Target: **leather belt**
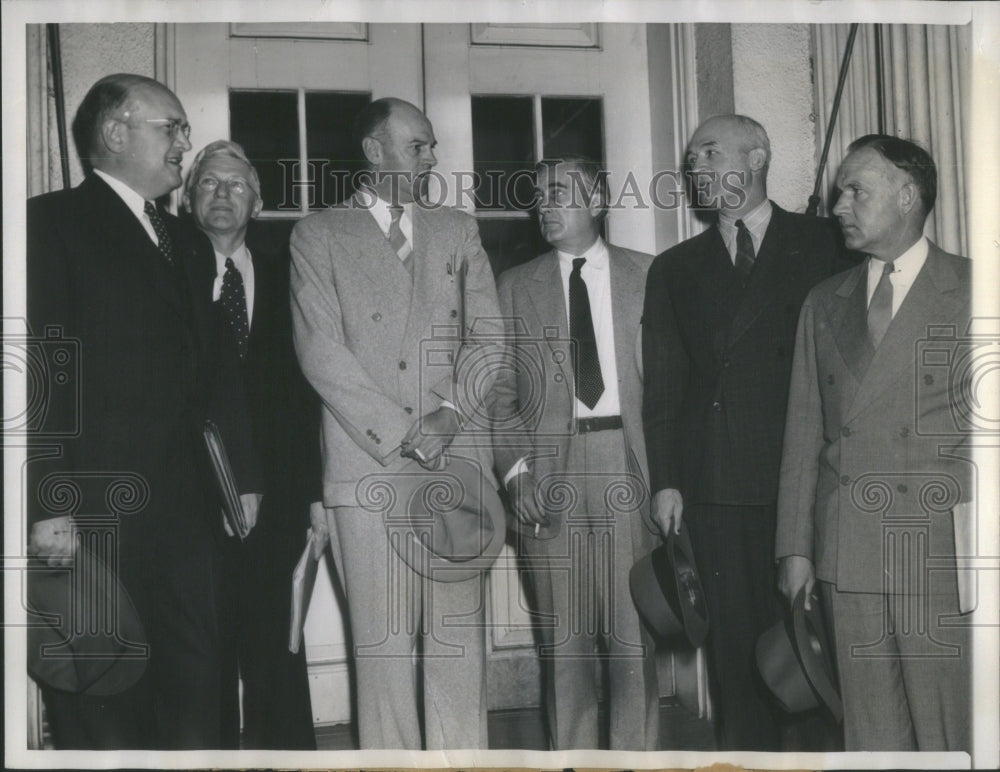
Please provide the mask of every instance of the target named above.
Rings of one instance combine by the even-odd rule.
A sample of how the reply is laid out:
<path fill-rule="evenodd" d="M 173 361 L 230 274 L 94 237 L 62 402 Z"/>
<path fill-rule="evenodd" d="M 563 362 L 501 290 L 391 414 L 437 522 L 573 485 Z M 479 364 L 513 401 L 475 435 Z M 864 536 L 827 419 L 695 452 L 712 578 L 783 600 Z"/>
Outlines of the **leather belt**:
<path fill-rule="evenodd" d="M 582 418 L 577 419 L 577 430 L 579 434 L 600 431 L 620 429 L 623 427 L 621 415 L 617 416 L 606 416 Z"/>

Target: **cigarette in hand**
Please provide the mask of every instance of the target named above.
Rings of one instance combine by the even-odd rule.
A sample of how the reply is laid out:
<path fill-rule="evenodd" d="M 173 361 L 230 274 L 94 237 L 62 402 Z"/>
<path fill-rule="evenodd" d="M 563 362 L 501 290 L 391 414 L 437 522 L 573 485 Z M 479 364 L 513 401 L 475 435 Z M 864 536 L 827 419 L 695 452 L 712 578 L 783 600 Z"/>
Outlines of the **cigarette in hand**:
<path fill-rule="evenodd" d="M 534 536 L 537 537 L 539 533 L 540 525 L 540 524 L 536 522 L 534 528 Z"/>
<path fill-rule="evenodd" d="M 416 448 L 413 452 L 414 454 L 421 463 L 426 463 L 427 460 L 426 457 L 420 449 Z"/>

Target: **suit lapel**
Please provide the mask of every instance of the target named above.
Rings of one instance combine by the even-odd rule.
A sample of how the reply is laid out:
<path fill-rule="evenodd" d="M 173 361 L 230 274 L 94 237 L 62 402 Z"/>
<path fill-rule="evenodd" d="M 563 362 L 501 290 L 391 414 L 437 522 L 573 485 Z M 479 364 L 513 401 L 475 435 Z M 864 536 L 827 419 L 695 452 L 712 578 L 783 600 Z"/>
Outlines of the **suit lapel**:
<path fill-rule="evenodd" d="M 831 316 L 831 326 L 834 331 L 834 338 L 844 361 L 858 383 L 862 382 L 875 351 L 867 335 L 867 284 L 866 279 L 867 263 L 865 262 L 853 269 L 834 294 L 835 302 L 834 310 Z"/>
<path fill-rule="evenodd" d="M 962 298 L 957 277 L 949 264 L 944 261 L 938 249 L 931 244 L 926 261 L 889 326 L 880 346 L 875 351 L 868 369 L 848 412 L 847 420 L 851 419 L 897 381 L 907 376 L 912 377 L 916 354 L 916 343 L 928 334 L 928 325 L 944 325 L 954 320 L 962 307 Z"/>
<path fill-rule="evenodd" d="M 645 278 L 642 271 L 635 264 L 620 248 L 608 244 L 612 308 L 617 374 L 620 380 L 630 364 L 635 358 L 636 337 L 642 311 L 641 303 L 637 300 L 643 297 L 645 286 Z"/>
<path fill-rule="evenodd" d="M 181 272 L 189 268 L 184 245 L 177 228 L 167 225 L 175 245 L 174 266 L 169 265 L 142 225 L 118 194 L 96 175 L 90 175 L 81 187 L 101 216 L 94 217 L 94 226 L 100 229 L 100 240 L 109 244 L 105 254 L 126 259 L 129 265 L 122 265 L 122 270 L 134 272 L 143 277 L 153 293 L 160 297 L 184 320 L 189 319 Z"/>
<path fill-rule="evenodd" d="M 574 395 L 575 386 L 569 340 L 568 314 L 564 295 L 562 277 L 557 253 L 553 250 L 543 256 L 527 285 L 529 298 L 539 320 L 539 326 L 553 355 L 552 359 L 557 364 L 570 397 Z M 553 335 L 546 334 L 546 330 L 551 330 Z"/>
<path fill-rule="evenodd" d="M 785 236 L 787 230 L 784 211 L 772 203 L 772 215 L 758 254 L 744 297 L 737 310 L 730 330 L 728 343 L 731 347 L 743 336 L 763 312 L 772 305 L 775 299 L 781 295 L 786 284 L 795 280 L 801 268 L 801 250 L 789 248 Z"/>
<path fill-rule="evenodd" d="M 439 233 L 428 213 L 419 206 L 413 206 L 413 250 L 410 259 L 414 261 L 411 297 L 406 306 L 409 310 L 406 336 L 408 340 L 423 335 L 429 322 L 439 305 L 436 299 L 445 287 L 455 286 L 458 265 L 453 264 L 455 259 L 454 251 L 438 246 Z M 396 256 L 396 261 L 404 272 L 408 272 Z"/>
<path fill-rule="evenodd" d="M 374 290 L 386 296 L 386 303 L 394 308 L 409 309 L 413 285 L 408 270 L 400 261 L 359 194 L 355 194 L 354 198 L 344 205 L 349 215 L 338 220 L 336 237 L 347 254 L 355 256 L 362 271 L 370 281 Z M 410 259 L 417 258 L 415 254 Z"/>
<path fill-rule="evenodd" d="M 730 293 L 726 289 L 732 282 L 734 268 L 729 254 L 718 228 L 713 225 L 696 238 L 702 241 L 692 249 L 693 258 L 690 270 L 691 274 L 703 288 L 701 297 L 709 300 L 712 304 L 728 310 Z"/>

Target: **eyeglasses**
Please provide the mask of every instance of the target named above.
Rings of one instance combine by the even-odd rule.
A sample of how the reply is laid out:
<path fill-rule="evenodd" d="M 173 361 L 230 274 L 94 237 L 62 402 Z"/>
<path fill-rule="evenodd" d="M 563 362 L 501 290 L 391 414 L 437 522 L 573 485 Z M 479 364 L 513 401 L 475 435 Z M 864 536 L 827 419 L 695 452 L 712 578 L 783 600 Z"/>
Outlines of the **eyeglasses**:
<path fill-rule="evenodd" d="M 197 187 L 202 191 L 209 193 L 214 193 L 220 186 L 224 186 L 230 194 L 243 195 L 250 189 L 249 183 L 245 180 L 241 178 L 231 178 L 227 180 L 220 180 L 211 176 L 203 176 L 197 182 Z"/>
<path fill-rule="evenodd" d="M 140 122 L 156 125 L 164 128 L 169 137 L 174 141 L 180 133 L 186 139 L 190 139 L 191 127 L 189 123 L 183 120 L 174 118 L 149 118 L 145 119 L 134 119 Z M 124 122 L 128 123 L 130 117 L 126 112 Z"/>

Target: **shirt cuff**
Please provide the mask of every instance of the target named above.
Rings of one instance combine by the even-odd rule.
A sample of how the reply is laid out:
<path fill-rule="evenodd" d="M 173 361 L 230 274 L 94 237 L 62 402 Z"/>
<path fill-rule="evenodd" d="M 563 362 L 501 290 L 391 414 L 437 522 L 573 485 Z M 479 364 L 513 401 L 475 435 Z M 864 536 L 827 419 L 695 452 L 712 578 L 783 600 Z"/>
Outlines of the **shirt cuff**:
<path fill-rule="evenodd" d="M 504 486 L 506 487 L 514 477 L 529 470 L 526 459 L 522 456 L 506 474 L 503 479 Z"/>

